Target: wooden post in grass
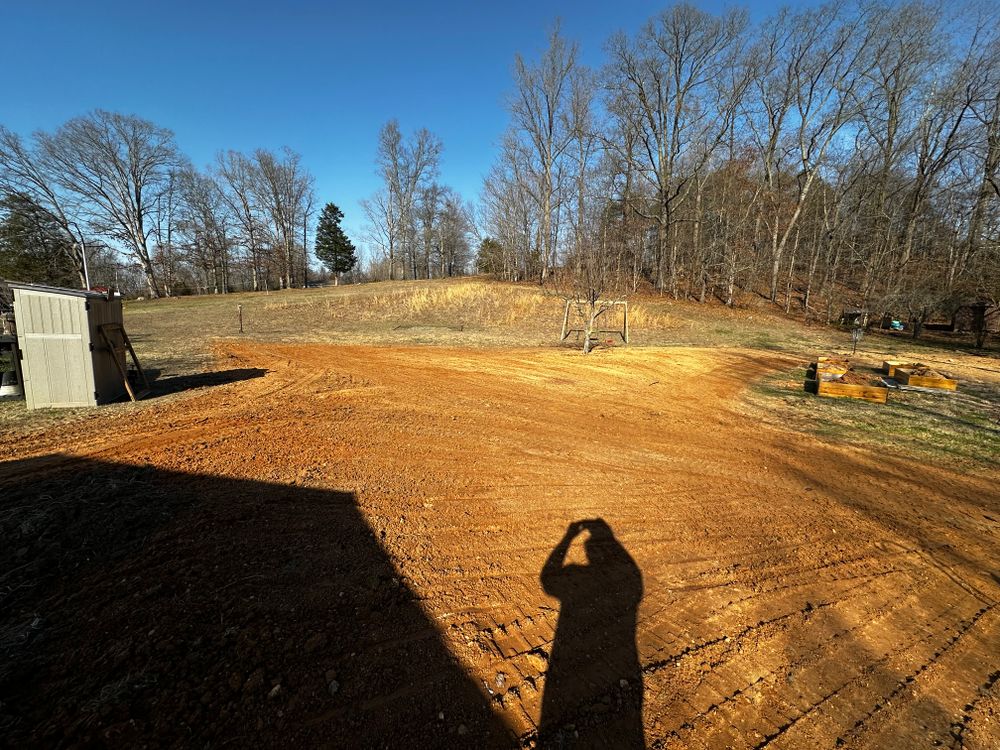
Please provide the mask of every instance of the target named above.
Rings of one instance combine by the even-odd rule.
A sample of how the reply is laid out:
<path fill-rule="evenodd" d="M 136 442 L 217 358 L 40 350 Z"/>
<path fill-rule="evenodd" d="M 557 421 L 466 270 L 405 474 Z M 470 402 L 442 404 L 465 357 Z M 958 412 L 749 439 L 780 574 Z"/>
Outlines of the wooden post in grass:
<path fill-rule="evenodd" d="M 242 334 L 244 333 L 243 325 L 243 321 L 242 304 L 238 304 L 239 329 L 239 333 Z"/>

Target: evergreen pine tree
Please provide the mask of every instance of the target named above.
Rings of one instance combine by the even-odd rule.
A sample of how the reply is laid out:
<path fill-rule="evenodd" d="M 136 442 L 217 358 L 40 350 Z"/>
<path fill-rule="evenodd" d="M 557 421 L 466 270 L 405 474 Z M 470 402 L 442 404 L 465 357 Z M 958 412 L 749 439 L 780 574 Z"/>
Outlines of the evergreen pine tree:
<path fill-rule="evenodd" d="M 15 193 L 0 196 L 0 277 L 16 281 L 40 283 L 71 287 L 79 286 L 79 278 L 72 261 L 73 253 L 72 242 L 52 216 L 27 195 Z"/>
<path fill-rule="evenodd" d="M 335 283 L 339 283 L 340 275 L 352 269 L 357 262 L 355 252 L 356 248 L 346 235 L 341 226 L 341 222 L 344 216 L 342 211 L 333 203 L 327 203 L 323 209 L 318 224 L 315 245 L 315 253 L 317 257 L 334 275 Z"/>

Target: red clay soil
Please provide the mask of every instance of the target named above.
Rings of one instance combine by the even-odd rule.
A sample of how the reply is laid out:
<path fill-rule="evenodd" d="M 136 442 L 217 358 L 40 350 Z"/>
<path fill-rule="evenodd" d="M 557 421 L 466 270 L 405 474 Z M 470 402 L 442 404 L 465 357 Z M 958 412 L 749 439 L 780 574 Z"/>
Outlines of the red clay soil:
<path fill-rule="evenodd" d="M 141 404 L 128 422 L 103 413 L 9 444 L 0 471 L 0 742 L 6 746 L 557 747 L 943 747 L 990 748 L 1000 746 L 1000 498 L 995 477 L 966 474 L 815 442 L 755 423 L 734 408 L 745 381 L 795 363 L 751 353 L 661 349 L 602 351 L 588 357 L 564 350 L 487 351 L 244 344 L 220 351 L 219 384 L 184 397 Z"/>

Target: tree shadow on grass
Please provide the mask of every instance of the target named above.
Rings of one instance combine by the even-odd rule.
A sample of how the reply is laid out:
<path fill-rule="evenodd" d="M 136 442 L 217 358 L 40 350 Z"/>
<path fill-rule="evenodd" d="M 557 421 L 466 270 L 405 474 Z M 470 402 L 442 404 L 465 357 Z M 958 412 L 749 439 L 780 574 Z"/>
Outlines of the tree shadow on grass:
<path fill-rule="evenodd" d="M 50 456 L 0 464 L 0 734 L 10 747 L 49 745 L 345 746 L 356 747 L 511 747 L 516 741 L 491 711 L 488 700 L 457 662 L 362 515 L 351 493 L 273 484 Z"/>
<path fill-rule="evenodd" d="M 540 745 L 547 748 L 576 747 L 645 748 L 642 714 L 643 681 L 636 639 L 638 607 L 644 591 L 640 569 L 602 518 L 572 523 L 543 566 L 540 579 L 546 593 L 560 599 L 560 613 L 545 680 L 539 734 Z M 574 538 L 587 533 L 584 543 L 588 561 L 586 565 L 565 563 Z"/>

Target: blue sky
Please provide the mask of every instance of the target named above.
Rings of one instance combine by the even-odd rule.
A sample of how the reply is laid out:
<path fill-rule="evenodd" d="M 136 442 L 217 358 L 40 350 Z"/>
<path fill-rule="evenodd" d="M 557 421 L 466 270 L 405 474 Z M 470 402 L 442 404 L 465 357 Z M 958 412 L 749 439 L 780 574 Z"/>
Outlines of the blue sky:
<path fill-rule="evenodd" d="M 345 211 L 347 231 L 356 237 L 364 221 L 357 202 L 378 188 L 373 159 L 378 128 L 395 116 L 405 132 L 426 126 L 444 141 L 441 180 L 475 199 L 506 122 L 503 99 L 511 87 L 511 69 L 516 51 L 533 58 L 544 47 L 548 28 L 558 16 L 565 34 L 579 41 L 585 62 L 601 64 L 603 42 L 618 28 L 632 32 L 665 4 L 627 0 L 507 0 L 503 2 L 341 2 L 190 0 L 159 2 L 0 0 L 0 123 L 24 135 L 36 129 L 53 129 L 71 117 L 98 108 L 134 113 L 173 130 L 183 151 L 201 167 L 220 150 L 289 147 L 301 153 L 316 179 L 320 202 L 334 201 Z M 771 11 L 772 3 L 759 3 L 752 9 L 757 17 Z M 705 10 L 719 11 L 725 2 L 699 2 Z"/>

